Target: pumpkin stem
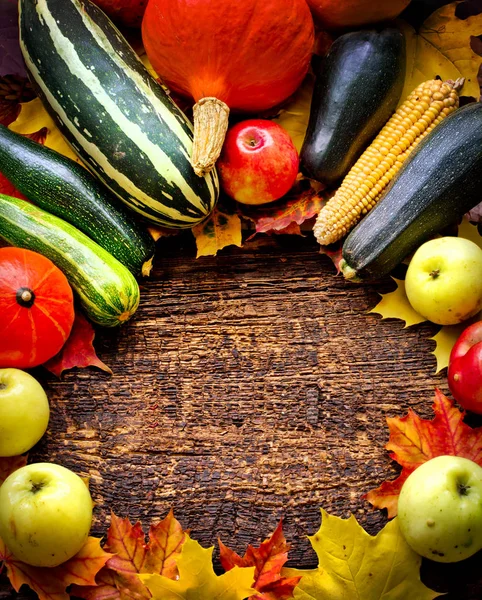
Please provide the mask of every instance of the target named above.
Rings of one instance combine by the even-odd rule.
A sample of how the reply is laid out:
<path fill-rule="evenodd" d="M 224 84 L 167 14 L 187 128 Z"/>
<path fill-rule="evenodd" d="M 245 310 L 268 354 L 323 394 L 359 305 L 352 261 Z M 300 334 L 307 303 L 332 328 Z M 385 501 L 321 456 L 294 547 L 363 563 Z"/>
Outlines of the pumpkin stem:
<path fill-rule="evenodd" d="M 19 305 L 25 308 L 31 308 L 34 303 L 35 299 L 35 293 L 30 289 L 26 287 L 22 287 L 17 290 L 16 295 L 16 300 Z"/>
<path fill-rule="evenodd" d="M 212 170 L 221 152 L 228 126 L 229 114 L 229 108 L 225 103 L 218 99 L 213 97 L 205 97 L 198 101 L 193 107 L 194 121 L 194 135 L 193 150 L 191 162 L 195 172 L 198 176 L 203 177 Z"/>

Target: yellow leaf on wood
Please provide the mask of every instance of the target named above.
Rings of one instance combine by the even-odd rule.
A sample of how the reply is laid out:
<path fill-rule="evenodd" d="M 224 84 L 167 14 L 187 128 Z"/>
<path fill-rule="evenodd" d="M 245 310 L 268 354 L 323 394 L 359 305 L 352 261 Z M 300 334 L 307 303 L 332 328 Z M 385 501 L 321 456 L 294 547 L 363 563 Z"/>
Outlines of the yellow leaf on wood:
<path fill-rule="evenodd" d="M 434 340 L 436 343 L 436 348 L 432 353 L 436 357 L 437 363 L 436 373 L 438 373 L 445 368 L 448 367 L 450 354 L 455 343 L 460 335 L 467 326 L 466 322 L 456 325 L 442 327 L 438 333 L 430 339 Z"/>
<path fill-rule="evenodd" d="M 197 250 L 197 258 L 204 256 L 215 256 L 218 251 L 229 245 L 235 245 L 239 247 L 242 245 L 242 227 L 240 217 L 229 209 L 218 205 L 207 219 L 192 229 L 193 234 L 196 240 Z"/>
<path fill-rule="evenodd" d="M 21 104 L 21 110 L 17 120 L 9 125 L 9 129 L 18 133 L 25 134 L 33 133 L 38 131 L 44 127 L 48 128 L 48 134 L 44 145 L 82 164 L 67 142 L 65 140 L 53 120 L 44 108 L 40 98 L 36 98 L 30 102 Z"/>
<path fill-rule="evenodd" d="M 461 95 L 479 98 L 480 94 L 480 88 L 477 79 L 478 70 L 482 62 L 481 57 L 475 54 L 470 45 L 470 37 L 482 35 L 482 13 L 463 20 L 456 17 L 455 12 L 458 2 L 453 2 L 432 13 L 420 29 L 420 36 L 438 50 L 452 62 L 466 80 L 463 90 Z"/>
<path fill-rule="evenodd" d="M 413 309 L 408 301 L 405 290 L 405 281 L 393 278 L 397 285 L 397 290 L 386 294 L 382 294 L 382 300 L 369 312 L 382 315 L 382 319 L 393 318 L 399 319 L 405 321 L 405 327 L 417 324 L 427 320 L 419 314 Z"/>
<path fill-rule="evenodd" d="M 179 577 L 176 581 L 160 575 L 143 575 L 139 576 L 151 593 L 154 600 L 243 600 L 257 592 L 251 587 L 254 582 L 254 567 L 240 568 L 236 566 L 229 571 L 219 576 L 215 574 L 212 562 L 213 547 L 204 550 L 195 540 L 187 538 L 183 545 L 181 552 L 177 560 L 177 565 L 179 573 Z"/>
<path fill-rule="evenodd" d="M 420 581 L 421 557 L 412 550 L 405 541 L 400 531 L 397 519 L 393 519 L 375 536 L 369 535 L 358 523 L 353 515 L 347 520 L 330 515 L 322 510 L 322 523 L 318 532 L 309 538 L 319 560 L 319 568 L 312 570 L 283 569 L 282 576 L 303 576 L 294 593 L 295 600 L 335 600 L 359 598 L 365 600 L 432 600 L 439 594 L 431 590 Z"/>
<path fill-rule="evenodd" d="M 477 225 L 471 224 L 468 219 L 464 218 L 458 228 L 458 236 L 469 240 L 475 243 L 482 249 L 482 236 L 479 234 Z"/>

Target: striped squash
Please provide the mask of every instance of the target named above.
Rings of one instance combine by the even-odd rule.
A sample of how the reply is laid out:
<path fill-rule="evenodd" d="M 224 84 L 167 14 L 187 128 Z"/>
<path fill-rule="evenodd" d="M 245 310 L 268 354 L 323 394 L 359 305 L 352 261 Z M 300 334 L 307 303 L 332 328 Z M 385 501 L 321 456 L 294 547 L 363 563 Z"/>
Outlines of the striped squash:
<path fill-rule="evenodd" d="M 151 223 L 177 228 L 192 227 L 204 219 L 213 209 L 219 193 L 217 174 L 200 177 L 195 174 L 190 163 L 193 136 L 190 122 L 169 97 L 164 88 L 152 78 L 130 46 L 104 13 L 88 0 L 20 0 L 20 46 L 34 85 L 46 108 L 74 150 L 87 165 L 121 200 Z"/>
<path fill-rule="evenodd" d="M 140 298 L 139 287 L 134 277 L 126 267 L 83 233 L 65 221 L 23 200 L 0 194 L 0 237 L 11 245 L 32 250 L 49 258 L 65 275 L 71 286 L 77 294 L 81 304 L 87 315 L 91 320 L 105 327 L 114 327 L 126 322 L 137 310 Z"/>

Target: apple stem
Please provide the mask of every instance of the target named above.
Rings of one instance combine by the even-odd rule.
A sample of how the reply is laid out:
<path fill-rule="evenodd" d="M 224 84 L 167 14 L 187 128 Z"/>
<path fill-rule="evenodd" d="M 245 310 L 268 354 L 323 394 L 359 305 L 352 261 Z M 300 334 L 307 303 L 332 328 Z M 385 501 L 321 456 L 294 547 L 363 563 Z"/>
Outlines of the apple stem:
<path fill-rule="evenodd" d="M 32 486 L 31 490 L 33 494 L 34 494 L 38 492 L 43 488 L 45 484 L 42 482 L 35 482 L 31 481 Z"/>
<path fill-rule="evenodd" d="M 461 483 L 458 483 L 458 487 L 457 485 L 459 495 L 464 496 L 468 495 L 468 491 L 470 488 L 471 487 Z"/>
<path fill-rule="evenodd" d="M 430 273 L 430 277 L 432 277 L 434 279 L 438 278 L 438 277 L 440 274 L 440 269 L 435 269 Z"/>

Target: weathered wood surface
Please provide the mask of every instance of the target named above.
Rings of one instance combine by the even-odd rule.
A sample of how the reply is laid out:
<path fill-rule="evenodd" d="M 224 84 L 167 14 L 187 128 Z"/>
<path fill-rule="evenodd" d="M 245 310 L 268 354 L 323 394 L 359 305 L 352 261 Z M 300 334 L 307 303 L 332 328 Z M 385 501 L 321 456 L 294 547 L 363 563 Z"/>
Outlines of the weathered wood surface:
<path fill-rule="evenodd" d="M 320 527 L 320 507 L 345 518 L 351 511 L 370 533 L 377 533 L 386 522 L 384 513 L 372 509 L 362 495 L 399 472 L 383 447 L 389 438 L 385 417 L 405 414 L 410 407 L 429 419 L 435 386 L 448 393 L 445 374 L 435 375 L 434 342 L 428 339 L 438 330 L 428 323 L 403 330 L 402 323 L 366 313 L 377 304 L 379 294 L 395 287 L 389 279 L 377 285 L 353 285 L 334 275 L 332 263 L 319 253 L 311 239 L 280 237 L 225 251 L 216 258 L 194 259 L 195 251 L 188 235 L 177 239 L 161 240 L 153 277 L 142 285 L 141 305 L 136 318 L 119 331 L 98 331 L 96 345 L 99 355 L 114 371 L 113 377 L 94 369 L 71 371 L 59 381 L 40 370 L 36 373 L 48 389 L 53 414 L 48 433 L 30 456 L 32 461 L 56 461 L 91 479 L 91 492 L 96 503 L 93 533 L 101 537 L 106 530 L 110 512 L 142 521 L 146 529 L 151 520 L 164 517 L 172 506 L 179 521 L 205 546 L 215 544 L 218 537 L 240 552 L 268 535 L 283 515 L 286 537 L 292 544 L 290 565 L 301 567 L 315 566 L 315 557 L 305 536 Z M 449 600 L 482 599 L 476 559 L 460 565 L 437 567 L 424 565 L 424 579 L 441 591 L 452 590 Z M 15 597 L 3 576 L 0 582 L 0 599 Z"/>

